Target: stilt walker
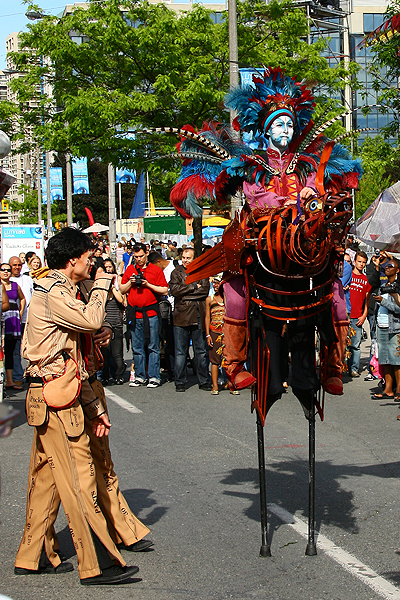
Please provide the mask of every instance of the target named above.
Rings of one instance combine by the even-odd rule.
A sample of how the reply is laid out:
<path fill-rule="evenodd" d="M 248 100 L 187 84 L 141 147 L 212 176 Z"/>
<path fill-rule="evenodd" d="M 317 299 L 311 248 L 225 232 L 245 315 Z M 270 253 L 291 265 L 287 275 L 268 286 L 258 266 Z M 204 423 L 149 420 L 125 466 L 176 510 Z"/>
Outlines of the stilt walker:
<path fill-rule="evenodd" d="M 187 270 L 187 284 L 223 271 L 226 314 L 224 327 L 225 345 L 223 353 L 230 389 L 252 388 L 252 411 L 256 411 L 259 459 L 262 540 L 260 556 L 270 556 L 270 548 L 268 543 L 264 445 L 264 425 L 268 411 L 283 393 L 283 334 L 288 337 L 292 368 L 290 387 L 302 406 L 309 425 L 309 533 L 306 555 L 316 554 L 314 530 L 315 512 L 315 417 L 318 412 L 323 420 L 323 400 L 319 396 L 321 387 L 334 394 L 342 395 L 341 364 L 343 357 L 343 316 L 338 307 L 341 303 L 339 275 L 343 257 L 343 244 L 352 212 L 351 188 L 357 188 L 362 171 L 359 161 L 352 159 L 347 149 L 324 136 L 324 130 L 342 115 L 326 121 L 326 112 L 316 124 L 312 119 L 315 102 L 310 90 L 278 69 L 266 69 L 262 75 L 253 76 L 253 84 L 233 89 L 226 95 L 225 106 L 237 112 L 233 127 L 251 138 L 250 146 L 238 141 L 229 129 L 206 122 L 198 133 L 190 126 L 165 131 L 179 134 L 181 139 L 177 149 L 183 163 L 180 177 L 170 196 L 172 204 L 185 217 L 193 217 L 200 209 L 199 201 L 205 197 L 224 202 L 241 188 L 247 200 L 242 211 L 226 228 L 221 242 L 195 260 Z M 317 330 L 321 341 L 321 366 L 317 373 L 315 357 L 315 334 Z M 250 371 L 244 367 L 247 354 L 249 358 Z"/>

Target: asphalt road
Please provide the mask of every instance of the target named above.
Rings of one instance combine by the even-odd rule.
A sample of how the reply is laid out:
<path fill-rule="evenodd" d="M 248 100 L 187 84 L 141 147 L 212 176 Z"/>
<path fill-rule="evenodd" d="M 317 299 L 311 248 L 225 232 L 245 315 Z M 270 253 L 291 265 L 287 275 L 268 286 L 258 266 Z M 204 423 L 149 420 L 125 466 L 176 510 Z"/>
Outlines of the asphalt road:
<path fill-rule="evenodd" d="M 250 412 L 250 394 L 247 390 L 238 397 L 222 391 L 218 397 L 199 390 L 193 379 L 185 394 L 175 392 L 173 382 L 156 389 L 130 388 L 126 385 L 107 388 L 119 398 L 110 395 L 108 401 L 112 424 L 111 449 L 121 488 L 134 511 L 151 529 L 154 550 L 135 554 L 123 552 L 129 564 L 140 565 L 140 580 L 133 584 L 111 587 L 81 588 L 77 571 L 63 575 L 14 576 L 13 563 L 24 525 L 26 484 L 32 433 L 22 413 L 11 436 L 0 441 L 1 485 L 0 512 L 0 592 L 16 600 L 102 599 L 171 600 L 305 600 L 373 600 L 377 598 L 400 599 L 400 545 L 398 532 L 400 520 L 400 469 L 398 445 L 400 430 L 400 406 L 393 402 L 370 400 L 370 389 L 375 386 L 361 378 L 346 382 L 344 397 L 326 396 L 325 422 L 317 421 L 317 495 L 316 524 L 319 535 L 317 557 L 305 556 L 306 539 L 302 536 L 308 513 L 308 424 L 296 399 L 289 393 L 271 409 L 265 429 L 271 558 L 259 558 L 261 537 L 259 519 L 258 468 L 255 418 Z M 60 513 L 56 526 L 62 549 L 76 567 L 76 559 L 64 515 Z M 13 391 L 9 401 L 23 412 L 24 393 Z"/>

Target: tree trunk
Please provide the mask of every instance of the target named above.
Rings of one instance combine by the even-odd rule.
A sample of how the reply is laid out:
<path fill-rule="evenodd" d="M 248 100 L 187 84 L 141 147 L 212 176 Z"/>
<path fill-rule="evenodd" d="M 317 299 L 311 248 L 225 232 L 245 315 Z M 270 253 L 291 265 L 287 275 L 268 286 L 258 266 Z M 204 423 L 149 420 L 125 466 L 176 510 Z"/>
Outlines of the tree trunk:
<path fill-rule="evenodd" d="M 196 257 L 200 256 L 202 252 L 202 217 L 194 217 L 193 220 L 193 230 L 195 254 Z"/>

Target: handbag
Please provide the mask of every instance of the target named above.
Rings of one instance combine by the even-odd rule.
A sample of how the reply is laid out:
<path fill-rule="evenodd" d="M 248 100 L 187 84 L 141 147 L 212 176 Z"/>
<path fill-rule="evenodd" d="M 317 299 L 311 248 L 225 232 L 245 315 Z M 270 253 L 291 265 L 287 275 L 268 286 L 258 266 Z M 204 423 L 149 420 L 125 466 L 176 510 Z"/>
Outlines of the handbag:
<path fill-rule="evenodd" d="M 43 386 L 43 399 L 49 407 L 57 409 L 64 409 L 72 406 L 80 393 L 81 387 L 81 380 L 77 364 L 73 359 L 68 356 L 65 361 L 65 366 L 60 374 L 53 377 L 50 381 L 46 381 Z"/>

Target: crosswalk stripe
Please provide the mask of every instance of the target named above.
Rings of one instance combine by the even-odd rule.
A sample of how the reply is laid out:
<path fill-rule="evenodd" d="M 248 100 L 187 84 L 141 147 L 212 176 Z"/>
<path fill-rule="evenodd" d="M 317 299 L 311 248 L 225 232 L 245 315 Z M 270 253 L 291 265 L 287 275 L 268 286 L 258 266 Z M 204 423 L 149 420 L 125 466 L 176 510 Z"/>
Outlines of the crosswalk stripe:
<path fill-rule="evenodd" d="M 355 557 L 336 545 L 323 535 L 318 533 L 316 536 L 317 542 L 317 548 L 323 551 L 348 572 L 359 579 L 366 585 L 373 589 L 376 593 L 387 600 L 400 600 L 400 589 L 393 585 Z M 308 535 L 308 528 L 307 523 L 293 515 L 276 504 L 268 504 L 269 510 L 294 529 L 298 534 L 307 539 Z"/>
<path fill-rule="evenodd" d="M 121 407 L 132 413 L 142 413 L 142 411 L 132 404 L 127 401 L 116 394 L 107 389 L 105 389 L 105 393 L 107 398 L 111 400 L 117 404 Z"/>

